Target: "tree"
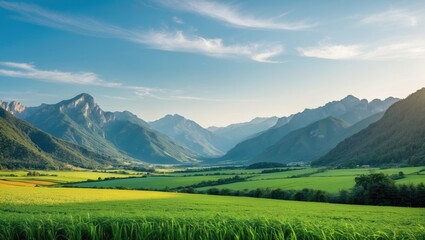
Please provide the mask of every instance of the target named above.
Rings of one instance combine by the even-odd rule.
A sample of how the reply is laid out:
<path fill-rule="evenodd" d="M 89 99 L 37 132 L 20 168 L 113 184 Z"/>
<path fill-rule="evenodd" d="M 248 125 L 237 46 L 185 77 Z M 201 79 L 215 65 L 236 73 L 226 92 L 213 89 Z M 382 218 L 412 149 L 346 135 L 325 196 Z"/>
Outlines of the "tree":
<path fill-rule="evenodd" d="M 390 205 L 396 201 L 397 193 L 397 189 L 393 180 L 388 176 L 382 173 L 373 173 L 366 175 L 361 175 L 355 178 L 356 183 L 353 192 L 353 196 L 355 203 L 365 204 L 380 205 Z"/>

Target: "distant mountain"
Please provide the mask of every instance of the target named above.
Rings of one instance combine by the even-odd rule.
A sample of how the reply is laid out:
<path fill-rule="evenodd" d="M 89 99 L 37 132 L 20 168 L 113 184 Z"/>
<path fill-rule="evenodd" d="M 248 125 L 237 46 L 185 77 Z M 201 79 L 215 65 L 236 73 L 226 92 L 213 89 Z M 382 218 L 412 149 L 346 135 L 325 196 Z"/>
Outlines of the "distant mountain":
<path fill-rule="evenodd" d="M 98 106 L 93 97 L 88 94 L 83 93 L 69 100 L 65 100 L 53 105 L 44 104 L 35 111 L 24 119 L 43 130 L 57 137 L 86 147 L 92 150 L 109 156 L 120 161 L 139 160 L 151 163 L 170 163 L 191 162 L 196 161 L 193 154 L 172 142 L 161 134 L 146 127 L 146 122 L 127 112 L 119 113 L 105 112 Z M 124 142 L 131 143 L 131 146 L 124 144 Z"/>
<path fill-rule="evenodd" d="M 224 127 L 210 127 L 207 129 L 215 134 L 231 140 L 236 144 L 244 140 L 268 129 L 274 126 L 279 119 L 276 117 L 270 117 L 266 118 L 255 118 L 249 122 L 232 124 L 228 126 Z"/>
<path fill-rule="evenodd" d="M 118 112 L 117 110 L 114 114 L 116 120 L 124 121 L 128 121 L 134 124 L 147 128 L 151 127 L 150 126 L 147 122 L 141 119 L 134 114 L 128 111 Z"/>
<path fill-rule="evenodd" d="M 398 100 L 394 98 L 389 98 L 383 101 L 379 100 L 374 100 L 369 103 L 367 100 L 361 100 L 350 95 L 339 101 L 334 101 L 315 109 L 305 109 L 303 112 L 292 115 L 289 117 L 284 117 L 281 122 L 278 121 L 277 126 L 270 129 L 250 139 L 244 141 L 238 144 L 232 149 L 226 153 L 223 157 L 216 159 L 216 161 L 229 162 L 245 162 L 260 154 L 268 148 L 276 143 L 292 131 L 305 127 L 315 122 L 328 117 L 334 117 L 351 124 L 358 122 L 358 119 L 364 119 L 378 113 L 383 111 Z"/>
<path fill-rule="evenodd" d="M 15 117 L 4 109 L 0 107 L 0 166 L 4 168 L 14 169 L 19 168 L 46 169 L 61 169 L 75 167 L 93 168 L 98 167 L 102 167 L 119 164 L 118 162 L 110 158 L 93 152 L 85 148 L 56 138 L 34 127 L 28 123 Z"/>
<path fill-rule="evenodd" d="M 425 165 L 425 87 L 412 94 L 405 99 L 398 102 L 391 106 L 385 113 L 382 119 L 371 125 L 365 129 L 341 142 L 327 154 L 318 160 L 313 162 L 314 165 L 325 165 L 351 167 L 358 165 L 370 165 L 377 166 L 385 164 L 398 164 L 403 163 L 411 165 Z"/>
<path fill-rule="evenodd" d="M 217 135 L 205 129 L 195 122 L 176 114 L 174 115 L 168 115 L 156 121 L 150 122 L 150 126 L 154 129 L 170 137 L 173 141 L 199 155 L 209 157 L 222 155 L 234 145 L 232 141 L 223 137 Z"/>
<path fill-rule="evenodd" d="M 164 164 L 192 163 L 197 162 L 195 155 L 189 151 L 169 140 L 169 138 L 151 129 L 143 127 L 128 121 L 113 121 L 104 126 L 106 139 L 119 149 L 132 157 L 149 163 Z"/>
<path fill-rule="evenodd" d="M 318 121 L 306 127 L 291 132 L 276 143 L 254 158 L 249 162 L 262 162 L 266 161 L 271 162 L 287 163 L 294 162 L 309 162 L 319 158 L 328 152 L 344 139 L 354 134 L 367 127 L 372 123 L 378 121 L 383 115 L 382 111 L 353 125 L 350 125 L 346 122 L 333 117 L 329 117 Z"/>

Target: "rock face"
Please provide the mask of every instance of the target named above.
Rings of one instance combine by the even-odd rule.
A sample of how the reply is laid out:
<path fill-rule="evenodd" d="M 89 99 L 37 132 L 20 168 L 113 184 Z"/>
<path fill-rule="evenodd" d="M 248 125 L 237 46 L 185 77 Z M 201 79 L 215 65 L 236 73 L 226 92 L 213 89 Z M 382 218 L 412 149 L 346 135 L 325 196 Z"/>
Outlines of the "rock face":
<path fill-rule="evenodd" d="M 350 167 L 358 165 L 367 165 L 378 166 L 388 164 L 398 164 L 421 165 L 425 164 L 425 87 L 404 99 L 394 104 L 388 109 L 380 120 L 354 135 L 346 139 L 339 144 L 327 154 L 318 160 L 313 162 L 314 165 L 345 166 Z"/>
<path fill-rule="evenodd" d="M 275 144 L 289 133 L 298 129 L 303 128 L 315 122 L 329 117 L 333 117 L 343 121 L 351 125 L 357 123 L 357 122 L 380 112 L 384 111 L 395 102 L 399 99 L 389 98 L 382 101 L 377 99 L 370 102 L 366 100 L 362 100 L 350 95 L 343 99 L 331 102 L 315 109 L 306 109 L 302 112 L 283 118 L 278 122 L 276 126 L 250 139 L 244 141 L 238 144 L 225 155 L 217 160 L 218 161 L 244 162 L 249 161 L 254 157 L 259 155 L 268 148 Z"/>
<path fill-rule="evenodd" d="M 133 115 L 126 113 L 115 113 L 103 111 L 89 94 L 83 93 L 71 99 L 62 101 L 56 104 L 44 104 L 36 108 L 36 110 L 29 114 L 22 114 L 25 120 L 31 123 L 37 127 L 61 139 L 86 147 L 91 150 L 104 154 L 121 161 L 136 160 L 151 163 L 180 163 L 197 162 L 194 154 L 172 142 L 168 138 L 144 125 L 142 120 Z M 127 147 L 123 142 L 132 143 L 132 147 Z"/>
<path fill-rule="evenodd" d="M 25 111 L 26 107 L 19 102 L 17 101 L 6 102 L 2 102 L 0 99 L 0 106 L 7 111 L 14 115 L 20 114 L 21 113 Z"/>

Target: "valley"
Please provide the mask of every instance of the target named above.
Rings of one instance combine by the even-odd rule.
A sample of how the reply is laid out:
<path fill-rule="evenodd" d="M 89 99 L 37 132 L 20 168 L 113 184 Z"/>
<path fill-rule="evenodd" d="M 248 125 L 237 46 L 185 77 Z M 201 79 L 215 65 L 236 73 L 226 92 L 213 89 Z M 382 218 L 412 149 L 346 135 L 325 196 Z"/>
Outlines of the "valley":
<path fill-rule="evenodd" d="M 425 235 L 421 221 L 425 218 L 425 171 L 420 140 L 423 136 L 423 114 L 417 110 L 423 108 L 424 88 L 406 98 L 402 100 L 391 98 L 369 102 L 350 96 L 315 109 L 276 119 L 259 119 L 225 128 L 203 128 L 195 122 L 178 115 L 169 115 L 155 122 L 146 122 L 130 112 L 104 112 L 89 94 L 81 94 L 69 100 L 27 109 L 19 103 L 2 103 L 0 110 L 0 157 L 0 211 L 3 217 L 0 221 L 0 239 L 41 239 L 45 238 L 58 239 L 60 235 L 80 239 L 156 239 L 160 238 L 182 239 L 206 236 L 211 239 L 263 239 L 267 238 L 336 239 L 422 239 Z M 388 144 L 372 143 L 380 149 L 393 148 L 378 156 L 364 144 L 381 138 L 382 133 Z M 235 129 L 250 132 L 251 136 L 237 142 L 225 133 Z M 397 140 L 387 129 L 402 137 Z M 354 156 L 347 161 L 341 156 Z M 403 140 L 402 146 L 392 144 Z"/>

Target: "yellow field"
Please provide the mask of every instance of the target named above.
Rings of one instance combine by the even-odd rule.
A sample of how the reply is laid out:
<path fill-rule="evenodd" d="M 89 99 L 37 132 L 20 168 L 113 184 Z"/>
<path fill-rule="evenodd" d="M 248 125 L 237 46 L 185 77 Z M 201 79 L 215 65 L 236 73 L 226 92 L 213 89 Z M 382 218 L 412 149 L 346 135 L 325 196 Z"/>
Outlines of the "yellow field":
<path fill-rule="evenodd" d="M 12 181 L 0 180 L 0 187 L 14 187 L 19 186 L 28 187 L 32 187 L 36 186 L 36 184 L 25 182 L 16 181 Z"/>
<path fill-rule="evenodd" d="M 44 185 L 44 186 L 62 183 L 77 182 L 91 180 L 96 180 L 99 178 L 103 179 L 108 178 L 125 178 L 133 176 L 142 176 L 137 174 L 134 172 L 128 172 L 131 174 L 120 174 L 112 172 L 103 172 L 81 171 L 45 171 L 37 170 L 37 172 L 43 175 L 48 175 L 46 176 L 27 176 L 28 171 L 0 171 L 0 186 L 29 186 Z"/>
<path fill-rule="evenodd" d="M 30 187 L 14 188 L 5 187 L 0 189 L 0 205 L 13 203 L 14 204 L 53 204 L 76 203 L 81 203 L 113 201 L 124 201 L 152 199 L 172 198 L 179 195 L 176 193 L 157 192 L 137 191 L 108 190 L 100 189 L 84 189 L 62 188 L 28 188 Z"/>

